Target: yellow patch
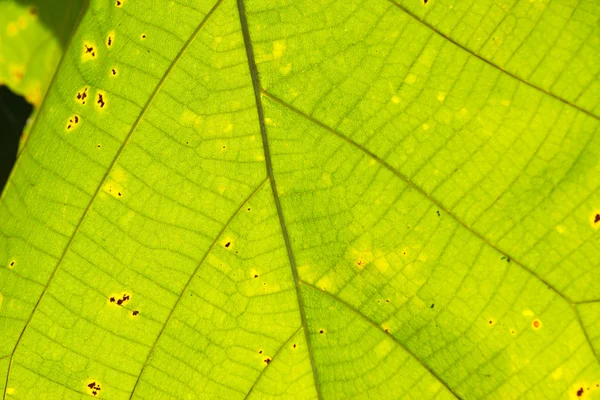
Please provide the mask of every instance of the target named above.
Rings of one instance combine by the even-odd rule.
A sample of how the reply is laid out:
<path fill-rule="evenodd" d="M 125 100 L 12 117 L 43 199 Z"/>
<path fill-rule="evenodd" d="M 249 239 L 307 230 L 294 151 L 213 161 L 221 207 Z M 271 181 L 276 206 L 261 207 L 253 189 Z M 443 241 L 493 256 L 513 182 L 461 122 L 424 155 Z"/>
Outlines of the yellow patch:
<path fill-rule="evenodd" d="M 381 257 L 381 258 L 376 259 L 374 263 L 375 266 L 379 272 L 384 273 L 389 269 L 390 265 L 386 258 L 385 257 Z"/>
<path fill-rule="evenodd" d="M 430 129 L 430 125 L 426 123 L 425 122 L 422 126 L 422 128 L 425 132 L 426 131 Z"/>
<path fill-rule="evenodd" d="M 393 345 L 389 339 L 384 339 L 375 347 L 374 351 L 377 358 L 383 358 L 389 354 L 392 350 L 393 349 Z"/>
<path fill-rule="evenodd" d="M 447 94 L 444 92 L 439 92 L 437 96 L 437 100 L 442 103 L 444 102 Z"/>
<path fill-rule="evenodd" d="M 401 100 L 399 96 L 395 95 L 391 98 L 391 101 L 395 104 L 399 104 Z"/>
<path fill-rule="evenodd" d="M 534 313 L 533 311 L 529 309 L 525 309 L 522 314 L 523 314 L 523 316 L 527 317 L 531 317 L 535 314 Z"/>
<path fill-rule="evenodd" d="M 10 387 L 6 389 L 6 394 L 9 395 L 14 395 L 16 392 L 16 388 L 12 387 Z"/>
<path fill-rule="evenodd" d="M 81 61 L 84 62 L 97 59 L 98 53 L 98 51 L 96 47 L 93 43 L 87 41 L 83 41 Z"/>
<path fill-rule="evenodd" d="M 331 174 L 330 173 L 324 172 L 321 177 L 322 182 L 326 184 L 327 186 L 331 186 L 332 184 Z"/>
<path fill-rule="evenodd" d="M 560 367 L 553 371 L 551 375 L 554 380 L 557 380 L 561 378 L 563 374 L 563 369 Z"/>
<path fill-rule="evenodd" d="M 28 19 L 26 16 L 22 16 L 18 18 L 17 23 L 20 29 L 22 30 L 28 27 Z"/>
<path fill-rule="evenodd" d="M 276 60 L 280 59 L 283 55 L 287 48 L 286 41 L 284 40 L 278 40 L 273 42 L 273 52 L 272 50 L 273 59 Z"/>
<path fill-rule="evenodd" d="M 16 35 L 18 32 L 18 27 L 16 22 L 12 22 L 8 24 L 6 29 L 7 35 L 8 37 L 12 37 Z"/>
<path fill-rule="evenodd" d="M 37 106 L 41 103 L 42 97 L 41 90 L 41 86 L 39 82 L 29 86 L 25 95 L 26 100 L 31 104 L 35 106 Z"/>
<path fill-rule="evenodd" d="M 289 63 L 284 66 L 280 66 L 279 70 L 282 75 L 287 75 L 291 71 L 292 65 L 293 64 Z"/>
<path fill-rule="evenodd" d="M 404 81 L 407 84 L 412 85 L 417 81 L 417 77 L 415 74 L 409 73 L 406 77 Z"/>
<path fill-rule="evenodd" d="M 511 101 L 507 99 L 505 99 L 501 100 L 500 104 L 506 107 L 509 107 L 511 103 Z"/>

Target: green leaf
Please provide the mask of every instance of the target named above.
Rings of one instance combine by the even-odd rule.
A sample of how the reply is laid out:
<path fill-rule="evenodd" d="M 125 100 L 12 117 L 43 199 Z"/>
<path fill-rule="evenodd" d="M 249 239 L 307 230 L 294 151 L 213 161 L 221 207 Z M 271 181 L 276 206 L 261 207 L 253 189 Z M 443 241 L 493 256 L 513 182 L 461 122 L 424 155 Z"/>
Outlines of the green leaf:
<path fill-rule="evenodd" d="M 600 240 L 600 134 L 598 110 L 600 10 L 596 1 L 532 1 L 467 3 L 435 0 L 425 2 L 292 0 L 147 1 L 92 1 L 76 32 L 0 202 L 0 377 L 4 398 L 276 398 L 599 398 L 600 388 Z"/>
<path fill-rule="evenodd" d="M 83 4 L 83 0 L 63 0 L 50 2 L 41 0 L 5 0 L 0 3 L 0 84 L 5 84 L 14 92 L 26 97 L 32 105 L 38 106 L 43 98 L 53 75 Z"/>

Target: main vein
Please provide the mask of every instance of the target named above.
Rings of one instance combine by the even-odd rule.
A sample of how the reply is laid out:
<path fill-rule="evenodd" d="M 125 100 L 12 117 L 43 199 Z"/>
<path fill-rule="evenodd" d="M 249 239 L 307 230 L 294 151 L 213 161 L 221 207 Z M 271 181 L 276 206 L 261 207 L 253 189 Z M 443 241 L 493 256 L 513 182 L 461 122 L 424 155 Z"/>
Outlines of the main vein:
<path fill-rule="evenodd" d="M 205 25 L 223 0 L 218 0 L 217 2 L 200 23 L 190 37 L 182 47 L 179 52 L 163 75 L 145 104 L 117 152 L 106 172 L 100 181 L 95 191 L 86 207 L 73 232 L 52 273 L 28 318 L 16 342 L 10 355 L 10 360 L 7 372 L 3 398 L 6 399 L 9 380 L 16 351 L 35 313 L 49 289 L 50 285 L 54 278 L 80 229 L 99 193 L 103 184 L 112 171 L 124 149 L 127 145 L 140 123 L 142 119 L 173 69 L 194 40 L 200 31 Z"/>
<path fill-rule="evenodd" d="M 243 0 L 237 0 L 238 8 L 248 63 L 252 81 L 263 146 L 266 168 L 269 179 L 281 229 L 285 244 L 294 280 L 295 288 L 300 315 L 312 369 L 313 377 L 318 398 L 322 398 L 318 379 L 316 366 L 312 350 L 310 337 L 304 305 L 303 298 L 301 291 L 296 263 L 285 221 L 276 185 L 267 134 L 262 101 L 262 92 L 249 31 L 245 8 Z"/>

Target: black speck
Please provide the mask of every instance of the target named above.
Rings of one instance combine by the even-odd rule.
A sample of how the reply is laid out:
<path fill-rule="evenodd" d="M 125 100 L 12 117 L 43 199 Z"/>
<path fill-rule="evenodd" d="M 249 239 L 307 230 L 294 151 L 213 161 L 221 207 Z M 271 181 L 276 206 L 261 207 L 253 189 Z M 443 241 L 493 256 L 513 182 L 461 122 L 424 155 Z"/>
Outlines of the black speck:
<path fill-rule="evenodd" d="M 431 304 L 430 308 L 433 309 L 435 305 L 436 304 Z"/>
<path fill-rule="evenodd" d="M 225 245 L 226 248 L 229 248 L 231 244 L 231 242 L 227 242 Z"/>

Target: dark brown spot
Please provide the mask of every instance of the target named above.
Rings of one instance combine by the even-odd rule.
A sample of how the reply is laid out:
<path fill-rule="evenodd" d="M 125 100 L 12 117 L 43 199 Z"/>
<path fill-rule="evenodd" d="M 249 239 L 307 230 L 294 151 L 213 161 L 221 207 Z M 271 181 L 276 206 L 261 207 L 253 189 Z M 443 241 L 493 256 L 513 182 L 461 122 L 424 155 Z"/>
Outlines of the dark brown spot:
<path fill-rule="evenodd" d="M 110 36 L 109 35 L 107 41 L 107 45 L 109 48 L 112 44 L 112 37 Z"/>
<path fill-rule="evenodd" d="M 442 216 L 441 215 L 439 210 L 436 211 L 438 217 Z"/>
<path fill-rule="evenodd" d="M 265 364 L 267 364 L 267 365 L 271 362 L 271 358 L 268 357 L 264 359 Z"/>
<path fill-rule="evenodd" d="M 116 0 L 116 7 L 121 7 L 122 5 L 122 1 L 118 0 Z"/>
<path fill-rule="evenodd" d="M 229 248 L 231 244 L 231 242 L 227 242 L 225 245 L 226 248 Z"/>
<path fill-rule="evenodd" d="M 136 316 L 140 313 L 139 312 L 138 310 L 134 310 L 132 313 L 133 316 Z"/>
<path fill-rule="evenodd" d="M 113 76 L 116 76 L 117 74 L 116 68 L 115 70 L 114 67 L 111 71 Z"/>
<path fill-rule="evenodd" d="M 85 51 L 86 54 L 90 54 L 90 52 L 93 56 L 95 55 L 94 50 L 95 49 L 91 46 L 84 45 Z"/>
<path fill-rule="evenodd" d="M 597 214 L 596 214 L 594 219 L 594 223 L 596 223 L 600 222 L 600 213 L 599 213 Z"/>
<path fill-rule="evenodd" d="M 113 303 L 117 300 L 113 297 L 111 297 L 110 300 L 111 303 Z"/>
<path fill-rule="evenodd" d="M 431 304 L 430 308 L 433 309 L 435 305 L 436 304 Z"/>
<path fill-rule="evenodd" d="M 101 105 L 100 106 L 100 108 L 103 108 L 105 106 L 105 102 L 102 94 L 99 93 L 98 96 L 97 104 Z"/>
<path fill-rule="evenodd" d="M 254 278 L 258 278 L 258 275 L 256 274 L 255 273 Z"/>
<path fill-rule="evenodd" d="M 28 11 L 29 11 L 30 15 L 35 16 L 39 13 L 38 12 L 36 8 L 34 7 L 30 7 Z"/>
<path fill-rule="evenodd" d="M 585 390 L 581 387 L 582 388 L 578 389 L 577 393 L 576 393 L 578 397 L 581 397 L 583 395 L 584 391 Z"/>
<path fill-rule="evenodd" d="M 117 304 L 120 305 L 124 304 L 123 303 L 123 301 L 124 300 L 121 299 L 117 300 Z"/>
<path fill-rule="evenodd" d="M 324 330 L 322 328 L 319 332 L 320 334 L 324 334 Z"/>
<path fill-rule="evenodd" d="M 11 267 L 14 266 L 15 262 L 13 260 L 10 264 Z"/>
<path fill-rule="evenodd" d="M 295 344 L 293 344 L 293 348 L 296 348 L 298 346 Z"/>
<path fill-rule="evenodd" d="M 142 39 L 146 39 L 146 34 L 142 34 L 141 37 Z"/>

